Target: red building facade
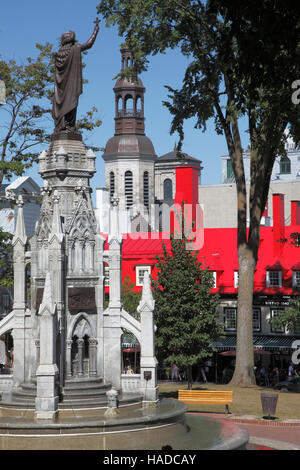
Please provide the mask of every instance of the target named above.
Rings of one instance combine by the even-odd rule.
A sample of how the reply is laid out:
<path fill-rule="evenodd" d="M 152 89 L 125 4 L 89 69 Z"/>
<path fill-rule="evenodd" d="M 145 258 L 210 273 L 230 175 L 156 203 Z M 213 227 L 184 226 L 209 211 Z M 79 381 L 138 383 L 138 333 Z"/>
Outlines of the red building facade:
<path fill-rule="evenodd" d="M 293 343 L 300 335 L 281 330 L 274 330 L 270 324 L 270 319 L 289 306 L 290 298 L 295 295 L 300 287 L 300 247 L 290 243 L 290 234 L 300 232 L 300 201 L 291 201 L 291 225 L 285 225 L 283 194 L 273 194 L 273 226 L 261 226 L 259 252 L 254 278 L 253 317 L 254 348 L 260 357 L 259 351 L 269 351 L 271 355 L 257 359 L 279 361 L 282 368 L 289 362 L 293 349 Z M 197 219 L 197 227 L 193 227 L 198 237 L 196 247 L 199 251 L 198 260 L 214 274 L 215 286 L 211 291 L 212 295 L 218 292 L 220 299 L 219 305 L 220 315 L 224 322 L 225 337 L 213 346 L 222 351 L 234 351 L 236 343 L 238 278 L 237 228 L 206 228 L 202 226 L 201 209 L 197 215 L 198 197 L 198 182 L 195 176 L 196 170 L 189 164 L 176 168 L 176 191 L 175 202 L 178 208 L 183 201 L 188 208 L 188 221 Z M 162 253 L 163 242 L 168 250 L 170 246 L 169 233 L 150 233 L 139 233 L 123 234 L 122 257 L 122 281 L 128 276 L 135 286 L 134 290 L 141 291 L 144 270 L 148 270 L 155 279 L 156 275 L 156 257 Z M 171 207 L 171 230 L 178 228 L 178 223 Z"/>

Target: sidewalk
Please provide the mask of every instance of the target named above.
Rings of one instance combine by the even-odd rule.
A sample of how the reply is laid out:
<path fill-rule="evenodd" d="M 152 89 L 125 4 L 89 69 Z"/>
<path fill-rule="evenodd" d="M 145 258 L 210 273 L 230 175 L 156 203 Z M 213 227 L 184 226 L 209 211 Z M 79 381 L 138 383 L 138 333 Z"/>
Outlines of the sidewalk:
<path fill-rule="evenodd" d="M 242 428 L 247 430 L 250 436 L 249 441 L 250 444 L 255 444 L 278 450 L 300 450 L 300 420 L 285 420 L 281 421 L 263 420 L 258 420 L 256 417 L 252 416 L 225 415 L 220 413 L 202 413 L 190 413 L 193 414 L 198 414 L 216 419 L 227 420 L 235 422 Z"/>

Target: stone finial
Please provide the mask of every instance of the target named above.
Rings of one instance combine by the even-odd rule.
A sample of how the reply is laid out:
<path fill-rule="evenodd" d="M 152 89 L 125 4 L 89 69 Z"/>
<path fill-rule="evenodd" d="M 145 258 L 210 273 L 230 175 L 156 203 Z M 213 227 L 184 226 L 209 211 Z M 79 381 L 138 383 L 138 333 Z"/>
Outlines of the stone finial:
<path fill-rule="evenodd" d="M 122 240 L 122 236 L 119 232 L 119 210 L 118 206 L 119 200 L 116 196 L 115 193 L 114 195 L 111 199 L 110 220 L 110 231 L 108 239 L 108 244 L 112 239 L 117 240 L 120 244 Z"/>
<path fill-rule="evenodd" d="M 16 227 L 15 234 L 13 238 L 12 243 L 14 245 L 18 239 L 20 240 L 23 245 L 26 245 L 27 239 L 24 220 L 23 207 L 24 204 L 23 199 L 21 195 L 19 195 L 17 202 L 18 207 L 18 211 L 16 223 Z"/>
<path fill-rule="evenodd" d="M 44 149 L 40 154 L 38 158 L 40 160 L 38 161 L 44 160 L 45 160 L 45 159 L 47 155 L 46 151 Z"/>
<path fill-rule="evenodd" d="M 48 271 L 46 275 L 43 295 L 42 302 L 39 308 L 39 314 L 44 314 L 42 313 L 46 310 L 50 313 L 54 314 L 54 309 L 52 291 L 52 285 L 50 272 Z"/>
<path fill-rule="evenodd" d="M 49 238 L 49 243 L 55 235 L 59 240 L 61 242 L 63 237 L 63 233 L 60 214 L 59 208 L 59 204 L 60 196 L 57 190 L 55 190 L 53 194 L 53 215 L 51 231 Z"/>
<path fill-rule="evenodd" d="M 60 196 L 57 190 L 55 190 L 53 194 L 53 198 L 54 204 L 58 204 L 60 197 Z"/>
<path fill-rule="evenodd" d="M 87 153 L 87 157 L 90 158 L 96 158 L 96 156 L 92 149 L 88 149 Z"/>
<path fill-rule="evenodd" d="M 155 310 L 154 309 L 155 302 L 153 298 L 151 287 L 151 283 L 149 273 L 148 271 L 145 271 L 144 276 L 142 293 L 142 297 L 141 300 L 137 309 L 140 314 L 147 306 L 150 311 L 151 311 Z"/>
<path fill-rule="evenodd" d="M 57 150 L 57 155 L 67 155 L 67 153 L 63 146 L 60 146 L 58 152 Z"/>
<path fill-rule="evenodd" d="M 22 208 L 24 204 L 24 202 L 22 196 L 23 195 L 19 195 L 17 200 L 17 204 L 19 208 Z"/>

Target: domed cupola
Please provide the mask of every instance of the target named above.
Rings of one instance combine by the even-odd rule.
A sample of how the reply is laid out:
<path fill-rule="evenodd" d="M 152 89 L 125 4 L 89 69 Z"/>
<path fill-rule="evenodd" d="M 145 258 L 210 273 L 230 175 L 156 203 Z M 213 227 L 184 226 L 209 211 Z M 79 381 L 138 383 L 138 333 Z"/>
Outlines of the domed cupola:
<path fill-rule="evenodd" d="M 132 76 L 120 77 L 113 88 L 115 95 L 115 134 L 107 141 L 103 157 L 105 162 L 106 186 L 109 190 L 110 199 L 114 194 L 119 198 L 119 208 L 131 211 L 131 218 L 136 215 L 150 210 L 150 206 L 154 203 L 155 188 L 154 175 L 154 167 L 157 157 L 152 142 L 145 134 L 144 100 L 145 88 L 140 78 L 132 72 Z M 121 67 L 122 71 L 134 64 L 132 52 L 125 45 L 121 50 Z"/>
<path fill-rule="evenodd" d="M 128 134 L 145 134 L 144 117 L 144 97 L 145 89 L 141 80 L 136 75 L 129 78 L 119 78 L 116 83 L 114 88 L 115 96 L 115 135 Z M 121 48 L 122 62 L 122 71 L 127 68 L 134 65 L 133 58 L 131 51 L 126 47 Z"/>

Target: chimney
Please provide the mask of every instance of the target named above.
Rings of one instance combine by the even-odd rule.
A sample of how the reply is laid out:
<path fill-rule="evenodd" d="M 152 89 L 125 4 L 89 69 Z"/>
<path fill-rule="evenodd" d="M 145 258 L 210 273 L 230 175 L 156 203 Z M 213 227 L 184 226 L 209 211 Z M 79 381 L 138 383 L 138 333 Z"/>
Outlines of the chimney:
<path fill-rule="evenodd" d="M 300 201 L 291 201 L 291 225 L 300 225 Z"/>
<path fill-rule="evenodd" d="M 284 194 L 277 193 L 279 194 L 273 194 L 273 252 L 274 256 L 281 256 L 283 248 L 283 243 L 281 242 L 285 237 L 285 228 L 284 205 Z"/>
<path fill-rule="evenodd" d="M 199 167 L 188 164 L 183 164 L 175 168 L 176 176 L 176 183 L 175 206 L 177 213 L 181 206 L 183 201 L 185 205 L 184 211 L 185 227 L 191 227 L 192 221 L 196 222 L 196 218 L 198 201 Z M 179 222 L 173 210 L 171 212 L 171 225 L 171 231 L 181 231 L 181 227 L 179 226 Z"/>

